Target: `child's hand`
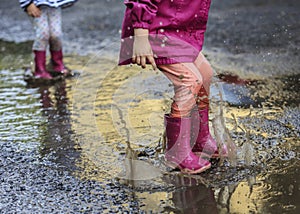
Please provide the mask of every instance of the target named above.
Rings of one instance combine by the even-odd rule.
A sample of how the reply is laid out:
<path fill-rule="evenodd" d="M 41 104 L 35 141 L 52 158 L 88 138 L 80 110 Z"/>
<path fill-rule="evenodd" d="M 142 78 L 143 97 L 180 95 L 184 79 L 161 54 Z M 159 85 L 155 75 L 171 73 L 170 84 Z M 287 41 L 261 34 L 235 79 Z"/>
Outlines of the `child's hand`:
<path fill-rule="evenodd" d="M 154 70 L 158 69 L 157 68 L 154 58 L 151 46 L 149 41 L 148 38 L 149 33 L 147 29 L 134 29 L 134 38 L 133 51 L 132 62 L 135 63 L 143 68 L 147 67 L 146 66 L 146 61 L 148 60 L 151 64 Z"/>
<path fill-rule="evenodd" d="M 27 8 L 27 13 L 29 16 L 36 17 L 40 17 L 41 15 L 41 10 L 33 3 L 31 3 Z"/>

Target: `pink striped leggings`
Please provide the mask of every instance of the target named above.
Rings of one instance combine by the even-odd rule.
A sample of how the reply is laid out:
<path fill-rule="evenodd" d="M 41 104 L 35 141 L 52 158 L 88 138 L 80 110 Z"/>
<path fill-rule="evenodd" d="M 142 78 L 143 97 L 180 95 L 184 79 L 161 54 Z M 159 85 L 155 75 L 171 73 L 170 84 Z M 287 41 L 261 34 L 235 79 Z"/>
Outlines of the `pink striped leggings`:
<path fill-rule="evenodd" d="M 191 110 L 197 105 L 199 109 L 203 109 L 208 107 L 209 101 L 209 90 L 211 81 L 213 74 L 213 70 L 210 64 L 201 52 L 193 63 L 183 63 L 163 65 L 158 65 L 159 68 L 173 84 L 174 88 L 174 95 L 173 102 L 171 108 L 171 117 L 186 117 L 190 116 Z"/>

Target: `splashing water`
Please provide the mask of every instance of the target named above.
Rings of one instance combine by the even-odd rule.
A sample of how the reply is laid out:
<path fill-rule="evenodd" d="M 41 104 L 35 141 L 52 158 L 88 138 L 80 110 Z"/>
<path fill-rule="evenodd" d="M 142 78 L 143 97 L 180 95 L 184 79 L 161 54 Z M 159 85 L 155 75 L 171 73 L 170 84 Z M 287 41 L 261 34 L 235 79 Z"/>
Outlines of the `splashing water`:
<path fill-rule="evenodd" d="M 214 104 L 215 105 L 219 104 L 218 105 L 217 112 L 215 112 L 215 116 L 212 120 L 213 128 L 217 143 L 218 143 L 219 153 L 219 154 L 223 154 L 220 151 L 224 143 L 227 147 L 228 151 L 228 159 L 231 166 L 234 167 L 237 165 L 237 157 L 236 155 L 237 151 L 236 146 L 231 137 L 229 131 L 226 127 L 224 119 L 223 106 L 223 96 L 219 86 L 219 91 L 220 101 Z M 221 156 L 222 163 L 224 159 L 224 157 Z"/>
<path fill-rule="evenodd" d="M 117 109 L 118 116 L 117 120 L 120 121 L 118 129 L 121 132 L 123 132 L 123 134 L 126 138 L 126 145 L 127 145 L 124 163 L 124 166 L 125 172 L 119 174 L 117 178 L 122 179 L 125 181 L 122 183 L 129 185 L 134 188 L 140 186 L 140 181 L 153 179 L 161 176 L 162 172 L 156 166 L 155 168 L 152 164 L 145 162 L 147 161 L 138 160 L 138 152 L 133 150 L 130 143 L 130 132 L 127 127 L 121 110 L 118 105 L 113 105 L 114 108 Z"/>

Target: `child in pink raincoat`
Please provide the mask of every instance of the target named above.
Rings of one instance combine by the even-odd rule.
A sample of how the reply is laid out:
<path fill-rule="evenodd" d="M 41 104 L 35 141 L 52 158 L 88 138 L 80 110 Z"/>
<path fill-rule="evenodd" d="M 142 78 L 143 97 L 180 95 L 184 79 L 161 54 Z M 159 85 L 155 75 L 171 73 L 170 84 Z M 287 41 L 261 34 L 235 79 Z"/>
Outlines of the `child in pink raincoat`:
<path fill-rule="evenodd" d="M 165 158 L 168 164 L 173 167 L 179 168 L 182 172 L 192 174 L 203 172 L 211 167 L 210 162 L 202 158 L 204 154 L 208 155 L 213 158 L 217 158 L 220 156 L 216 142 L 212 137 L 209 130 L 209 90 L 213 71 L 209 63 L 201 52 L 204 40 L 211 0 L 125 0 L 126 9 L 122 29 L 122 39 L 119 64 L 122 65 L 133 63 L 145 68 L 147 64 L 151 64 L 154 69 L 158 68 L 173 83 L 174 89 L 174 96 L 170 114 L 165 115 L 165 122 L 167 143 L 166 148 Z M 227 155 L 227 149 L 225 145 L 220 149 L 221 155 Z"/>

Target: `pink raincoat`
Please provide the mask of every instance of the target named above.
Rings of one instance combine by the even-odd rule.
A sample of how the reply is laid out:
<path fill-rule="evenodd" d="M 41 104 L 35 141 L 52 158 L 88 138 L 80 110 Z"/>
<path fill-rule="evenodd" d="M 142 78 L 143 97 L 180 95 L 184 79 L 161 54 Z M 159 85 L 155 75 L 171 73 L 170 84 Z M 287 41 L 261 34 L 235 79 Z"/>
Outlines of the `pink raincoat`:
<path fill-rule="evenodd" d="M 129 64 L 131 63 L 134 34 L 134 28 L 140 28 L 149 29 L 149 40 L 154 54 L 155 60 L 157 65 L 166 64 L 172 64 L 182 62 L 193 62 L 196 58 L 202 49 L 208 16 L 211 0 L 125 0 L 126 9 L 122 27 L 121 43 L 119 63 L 121 65 Z"/>

